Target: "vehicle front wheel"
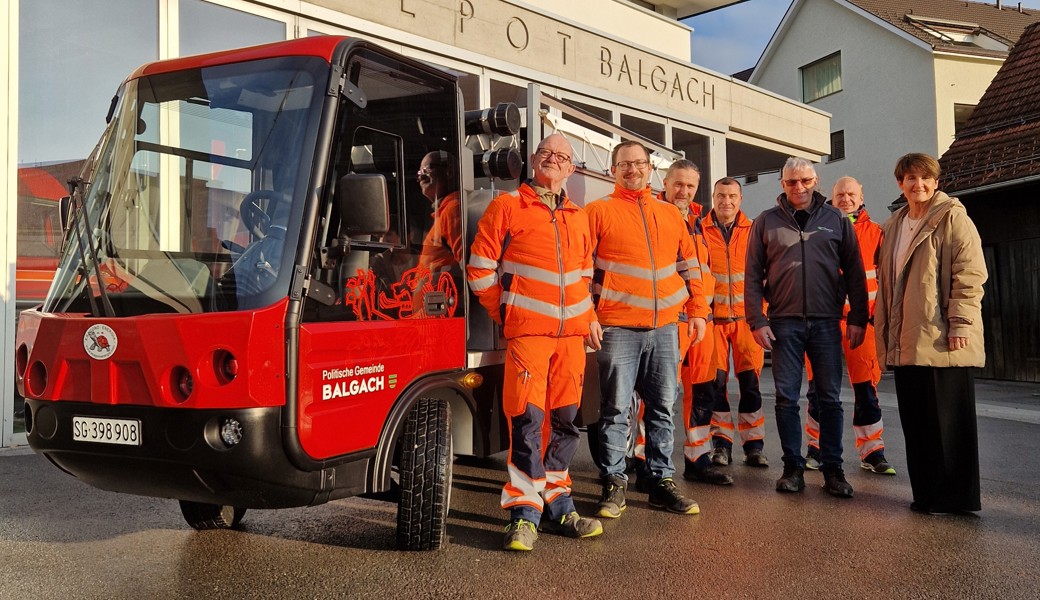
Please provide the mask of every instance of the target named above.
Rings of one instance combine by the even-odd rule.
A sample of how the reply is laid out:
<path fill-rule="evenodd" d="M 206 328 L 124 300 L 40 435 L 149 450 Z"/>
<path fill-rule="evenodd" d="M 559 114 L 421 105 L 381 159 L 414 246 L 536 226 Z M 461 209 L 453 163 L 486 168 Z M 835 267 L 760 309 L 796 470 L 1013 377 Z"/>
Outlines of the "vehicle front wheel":
<path fill-rule="evenodd" d="M 444 542 L 450 498 L 453 457 L 449 409 L 446 401 L 432 398 L 421 398 L 409 413 L 400 443 L 400 495 L 397 519 L 397 547 L 403 550 L 438 550 Z"/>
<path fill-rule="evenodd" d="M 182 514 L 186 522 L 192 527 L 197 530 L 227 529 L 232 528 L 239 524 L 246 512 L 246 509 L 225 505 L 220 505 L 180 500 L 179 502 Z"/>

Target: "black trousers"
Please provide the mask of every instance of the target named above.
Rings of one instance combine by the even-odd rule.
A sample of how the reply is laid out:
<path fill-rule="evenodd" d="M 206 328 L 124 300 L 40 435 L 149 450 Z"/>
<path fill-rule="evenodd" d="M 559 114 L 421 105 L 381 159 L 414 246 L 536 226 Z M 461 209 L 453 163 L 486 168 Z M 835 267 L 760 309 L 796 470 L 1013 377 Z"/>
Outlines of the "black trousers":
<path fill-rule="evenodd" d="M 950 368 L 907 366 L 894 368 L 898 406 L 905 440 L 908 471 L 915 505 L 920 509 L 942 512 L 974 511 L 981 510 L 977 423 L 975 405 L 974 377 L 970 368 Z"/>

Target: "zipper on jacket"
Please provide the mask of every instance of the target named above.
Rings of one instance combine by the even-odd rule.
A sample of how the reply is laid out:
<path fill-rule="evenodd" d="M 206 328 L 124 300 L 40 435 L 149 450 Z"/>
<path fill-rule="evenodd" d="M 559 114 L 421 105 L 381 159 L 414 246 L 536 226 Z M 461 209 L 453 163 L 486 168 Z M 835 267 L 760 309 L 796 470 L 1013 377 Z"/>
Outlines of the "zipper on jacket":
<path fill-rule="evenodd" d="M 727 292 L 729 299 L 729 319 L 736 319 L 733 307 L 734 303 L 733 288 L 733 277 L 730 254 L 730 242 L 733 236 L 731 235 L 728 241 L 720 229 L 720 234 L 725 244 L 726 248 L 727 276 Z"/>
<path fill-rule="evenodd" d="M 657 329 L 658 313 L 658 294 L 656 268 L 650 236 L 648 222 L 645 214 L 643 210 L 644 206 L 644 201 L 642 196 L 637 200 L 637 205 L 644 227 L 644 233 L 646 239 L 651 269 L 651 277 L 653 289 L 653 311 L 652 328 Z"/>
<path fill-rule="evenodd" d="M 562 257 L 562 246 L 560 232 L 555 209 L 549 208 L 550 212 L 551 222 L 554 228 L 556 241 L 556 252 L 560 282 L 559 286 L 560 292 L 560 324 L 557 337 L 562 337 L 564 329 L 566 318 L 565 312 L 566 308 L 565 303 L 565 278 L 564 267 Z"/>
<path fill-rule="evenodd" d="M 803 320 L 807 320 L 807 279 L 804 244 L 805 240 L 804 233 L 804 229 L 803 231 L 799 225 L 800 248 L 802 261 L 801 277 L 802 281 L 803 303 Z"/>

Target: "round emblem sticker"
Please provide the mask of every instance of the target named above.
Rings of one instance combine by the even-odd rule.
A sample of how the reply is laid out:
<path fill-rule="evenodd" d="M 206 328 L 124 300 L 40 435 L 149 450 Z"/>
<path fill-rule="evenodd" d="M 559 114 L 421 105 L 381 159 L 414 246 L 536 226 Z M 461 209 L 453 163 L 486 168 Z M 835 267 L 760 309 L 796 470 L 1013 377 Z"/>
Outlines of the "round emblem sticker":
<path fill-rule="evenodd" d="M 104 324 L 95 324 L 88 328 L 83 339 L 84 348 L 88 355 L 97 360 L 103 360 L 112 356 L 116 349 L 118 342 L 116 334 L 112 328 Z"/>

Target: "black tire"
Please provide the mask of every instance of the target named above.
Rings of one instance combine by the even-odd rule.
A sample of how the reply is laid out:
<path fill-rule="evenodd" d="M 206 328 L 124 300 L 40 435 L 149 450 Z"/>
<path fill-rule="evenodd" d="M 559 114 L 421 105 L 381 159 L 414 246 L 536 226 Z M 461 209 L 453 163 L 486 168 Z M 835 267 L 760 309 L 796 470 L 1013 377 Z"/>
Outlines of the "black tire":
<path fill-rule="evenodd" d="M 445 400 L 422 398 L 414 406 L 408 417 L 400 444 L 400 495 L 397 518 L 397 547 L 402 550 L 437 550 L 444 544 L 452 478 L 452 445 L 449 408 Z"/>
<path fill-rule="evenodd" d="M 237 526 L 246 513 L 246 509 L 225 505 L 220 505 L 180 500 L 179 502 L 182 514 L 186 522 L 192 527 L 197 530 L 227 529 Z"/>

